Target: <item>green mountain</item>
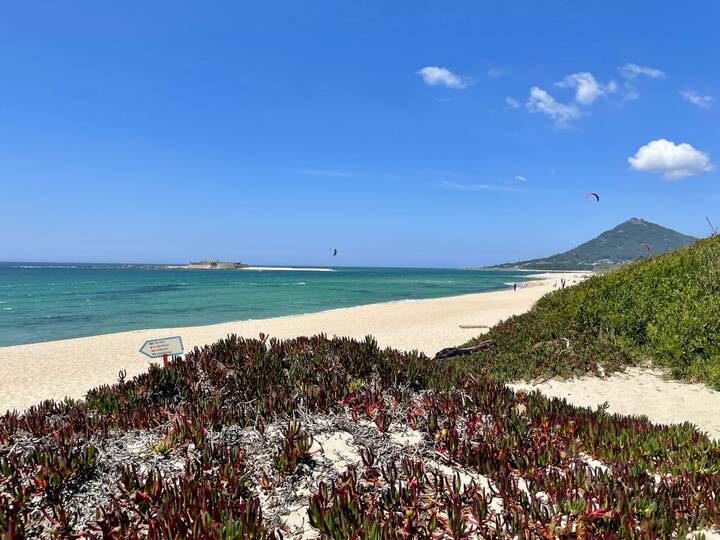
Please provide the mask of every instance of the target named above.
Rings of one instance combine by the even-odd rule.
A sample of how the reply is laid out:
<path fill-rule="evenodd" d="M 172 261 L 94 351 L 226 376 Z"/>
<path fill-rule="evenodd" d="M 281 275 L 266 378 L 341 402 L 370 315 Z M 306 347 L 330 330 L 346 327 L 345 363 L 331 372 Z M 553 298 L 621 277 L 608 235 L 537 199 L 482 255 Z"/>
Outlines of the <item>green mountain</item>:
<path fill-rule="evenodd" d="M 480 340 L 492 340 L 492 348 L 468 360 L 469 369 L 478 369 L 500 380 L 534 379 L 618 370 L 627 365 L 648 364 L 670 368 L 675 377 L 701 381 L 720 390 L 720 250 L 720 236 L 716 235 L 675 251 L 623 265 L 605 274 L 597 274 L 577 285 L 553 292 L 540 299 L 530 311 L 502 322 L 469 344 L 474 345 Z"/>
<path fill-rule="evenodd" d="M 591 240 L 571 250 L 548 257 L 498 265 L 493 268 L 541 269 L 546 270 L 594 270 L 674 250 L 694 242 L 698 239 L 638 218 L 631 218 Z"/>

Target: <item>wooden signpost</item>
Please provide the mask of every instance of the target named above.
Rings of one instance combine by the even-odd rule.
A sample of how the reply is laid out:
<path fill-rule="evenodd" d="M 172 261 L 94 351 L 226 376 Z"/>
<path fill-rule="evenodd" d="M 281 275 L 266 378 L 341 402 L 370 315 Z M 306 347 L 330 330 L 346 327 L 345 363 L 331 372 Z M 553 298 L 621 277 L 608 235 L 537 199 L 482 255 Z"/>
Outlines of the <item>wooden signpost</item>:
<path fill-rule="evenodd" d="M 151 358 L 158 358 L 162 356 L 165 368 L 167 365 L 168 356 L 177 355 L 182 354 L 184 350 L 182 340 L 180 336 L 173 336 L 175 337 L 160 338 L 146 341 L 138 351 Z"/>

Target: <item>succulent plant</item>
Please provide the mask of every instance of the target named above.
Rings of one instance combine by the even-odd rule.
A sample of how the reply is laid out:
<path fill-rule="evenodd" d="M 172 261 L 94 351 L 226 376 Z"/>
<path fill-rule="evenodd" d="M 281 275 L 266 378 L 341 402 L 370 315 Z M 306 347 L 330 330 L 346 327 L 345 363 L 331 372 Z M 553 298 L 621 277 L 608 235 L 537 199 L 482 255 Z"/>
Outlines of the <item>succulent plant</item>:
<path fill-rule="evenodd" d="M 655 426 L 643 418 L 620 416 L 578 407 L 534 393 L 516 394 L 461 358 L 441 361 L 379 347 L 371 338 L 360 341 L 319 336 L 286 340 L 252 340 L 231 336 L 170 362 L 167 368 L 151 366 L 147 373 L 90 391 L 85 401 L 43 402 L 20 414 L 12 412 L 0 417 L 0 538 L 83 535 L 89 538 L 267 538 L 278 534 L 264 521 L 258 493 L 271 493 L 277 484 L 289 481 L 300 463 L 311 463 L 312 434 L 302 418 L 314 413 L 330 413 L 374 424 L 384 441 L 391 426 L 418 430 L 432 452 L 390 462 L 370 447 L 361 449 L 360 461 L 335 478 L 323 478 L 309 502 L 308 520 L 326 538 L 514 538 L 570 537 L 603 538 L 681 537 L 687 532 L 720 525 L 720 447 L 690 426 Z M 96 522 L 79 522 L 72 508 L 74 499 L 108 456 L 98 450 L 124 433 L 157 433 L 147 450 L 161 453 L 160 459 L 183 458 L 184 470 L 171 476 L 156 467 L 142 469 L 132 464 L 118 472 L 116 494 L 101 507 Z M 273 440 L 269 426 L 285 426 L 268 468 L 254 473 L 242 444 L 223 443 L 216 435 L 227 427 L 245 428 L 264 440 Z M 465 479 L 438 471 L 438 461 L 463 470 Z"/>

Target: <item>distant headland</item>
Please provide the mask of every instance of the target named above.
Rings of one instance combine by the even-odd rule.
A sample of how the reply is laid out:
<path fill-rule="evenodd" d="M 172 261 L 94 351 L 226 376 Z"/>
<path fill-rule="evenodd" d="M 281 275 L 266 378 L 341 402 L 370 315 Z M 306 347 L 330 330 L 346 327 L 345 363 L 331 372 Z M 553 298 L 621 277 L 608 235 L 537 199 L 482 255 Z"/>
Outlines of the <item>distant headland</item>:
<path fill-rule="evenodd" d="M 537 270 L 548 270 L 567 271 L 604 269 L 636 260 L 675 250 L 695 242 L 697 238 L 683 234 L 668 228 L 637 218 L 631 218 L 591 240 L 565 252 L 543 258 L 502 264 L 489 267 L 487 269 Z"/>

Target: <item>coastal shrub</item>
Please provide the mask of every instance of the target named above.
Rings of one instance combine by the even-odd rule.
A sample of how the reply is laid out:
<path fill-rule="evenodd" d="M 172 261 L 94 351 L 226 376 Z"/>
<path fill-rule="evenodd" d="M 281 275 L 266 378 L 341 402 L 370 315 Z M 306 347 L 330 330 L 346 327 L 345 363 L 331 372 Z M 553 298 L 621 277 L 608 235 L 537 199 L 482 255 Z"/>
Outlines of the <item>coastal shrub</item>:
<path fill-rule="evenodd" d="M 562 376 L 598 371 L 598 366 L 609 372 L 627 365 L 648 363 L 669 368 L 674 377 L 702 381 L 714 388 L 720 388 L 720 257 L 720 237 L 714 236 L 676 251 L 623 266 L 603 275 L 594 276 L 575 286 L 553 292 L 540 299 L 531 311 L 502 322 L 480 339 L 493 339 L 494 349 L 477 355 L 468 362 L 501 380 Z"/>

